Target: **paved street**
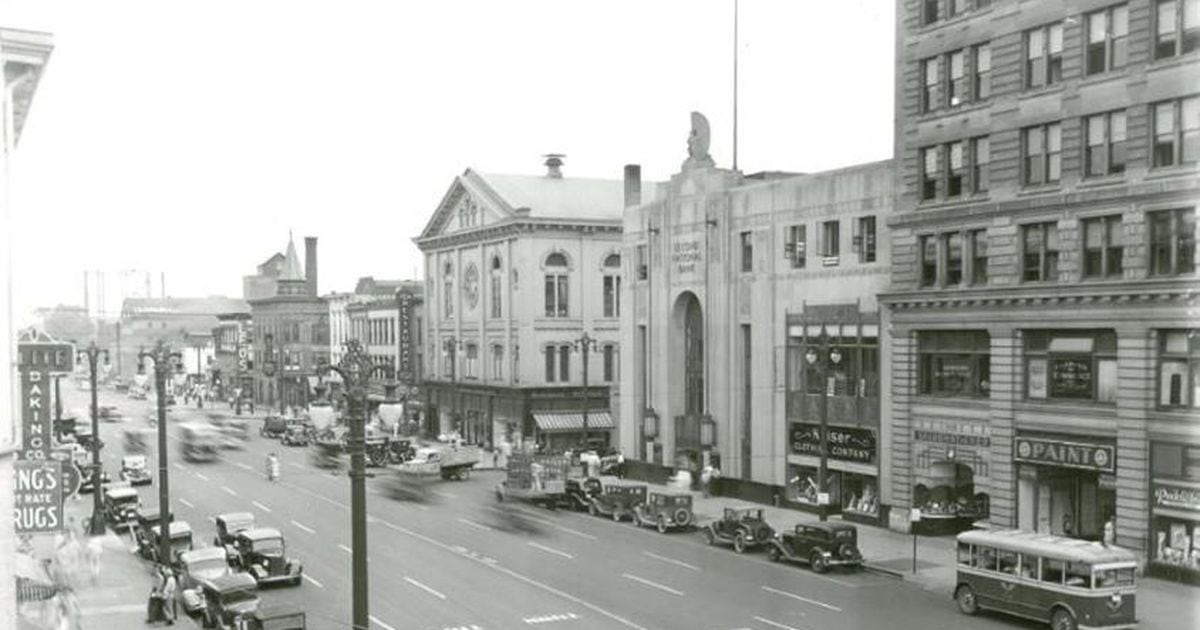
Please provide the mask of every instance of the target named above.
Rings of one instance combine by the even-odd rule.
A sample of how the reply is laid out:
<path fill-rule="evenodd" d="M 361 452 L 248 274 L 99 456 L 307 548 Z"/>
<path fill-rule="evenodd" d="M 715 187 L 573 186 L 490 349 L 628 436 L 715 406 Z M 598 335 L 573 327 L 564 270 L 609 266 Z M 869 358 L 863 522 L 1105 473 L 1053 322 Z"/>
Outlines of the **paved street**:
<path fill-rule="evenodd" d="M 464 482 L 443 482 L 436 487 L 437 501 L 429 504 L 399 502 L 382 495 L 382 478 L 369 479 L 371 614 L 377 627 L 387 629 L 516 628 L 527 627 L 667 629 L 679 628 L 812 630 L 820 628 L 1017 628 L 1038 626 L 1003 617 L 968 618 L 958 614 L 949 596 L 872 572 L 817 575 L 802 567 L 771 564 L 761 552 L 738 555 L 723 547 L 707 547 L 698 533 L 663 534 L 578 513 L 521 507 L 543 530 L 536 536 L 503 531 L 491 489 L 503 473 L 483 470 Z M 263 600 L 304 609 L 314 628 L 346 627 L 351 594 L 350 575 L 349 488 L 346 477 L 317 470 L 307 462 L 307 449 L 286 447 L 258 436 L 256 419 L 245 450 L 224 450 L 218 463 L 188 465 L 177 459 L 172 429 L 171 495 L 177 517 L 193 524 L 199 545 L 210 545 L 214 532 L 211 516 L 228 511 L 253 511 L 261 525 L 277 527 L 284 533 L 290 554 L 303 561 L 305 579 L 300 587 L 283 586 L 266 589 Z M 123 426 L 142 424 L 151 404 L 102 391 L 101 404 L 116 404 L 129 418 L 125 424 L 103 424 L 100 432 L 110 447 L 104 458 L 109 472 L 118 470 Z M 281 456 L 282 480 L 270 483 L 263 473 L 264 457 L 272 449 Z M 144 505 L 157 505 L 157 475 L 154 484 L 140 489 Z M 172 412 L 173 421 L 201 417 L 207 412 L 181 408 Z M 134 597 L 144 597 L 144 587 L 137 585 Z"/>

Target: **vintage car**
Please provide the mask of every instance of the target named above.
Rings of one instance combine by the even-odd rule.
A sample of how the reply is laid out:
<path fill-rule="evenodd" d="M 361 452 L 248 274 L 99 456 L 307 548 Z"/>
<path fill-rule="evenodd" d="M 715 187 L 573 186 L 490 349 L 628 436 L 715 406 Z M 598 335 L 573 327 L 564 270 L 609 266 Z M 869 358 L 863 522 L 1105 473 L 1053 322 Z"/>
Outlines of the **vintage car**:
<path fill-rule="evenodd" d="M 288 422 L 283 416 L 271 415 L 265 418 L 260 429 L 260 436 L 270 438 L 280 438 L 287 431 Z"/>
<path fill-rule="evenodd" d="M 234 566 L 249 572 L 259 585 L 277 582 L 285 582 L 292 585 L 299 585 L 302 578 L 302 566 L 299 560 L 287 557 L 283 536 L 279 530 L 272 528 L 254 528 L 241 531 L 235 537 L 234 545 L 237 555 Z"/>
<path fill-rule="evenodd" d="M 97 416 L 100 421 L 107 422 L 121 422 L 125 420 L 124 414 L 114 406 L 99 406 L 97 409 Z"/>
<path fill-rule="evenodd" d="M 775 533 L 772 527 L 765 522 L 763 509 L 757 508 L 735 509 L 725 508 L 721 519 L 709 523 L 705 528 L 705 540 L 710 546 L 719 543 L 731 543 L 736 553 L 742 553 L 749 549 L 765 546 L 773 539 Z"/>
<path fill-rule="evenodd" d="M 152 476 L 150 472 L 147 468 L 147 458 L 143 455 L 130 455 L 122 457 L 121 469 L 119 474 L 121 480 L 129 483 L 134 486 L 143 485 L 148 485 L 152 483 Z"/>
<path fill-rule="evenodd" d="M 147 393 L 144 388 L 136 385 L 131 385 L 128 390 L 128 398 L 135 400 L 147 400 Z"/>
<path fill-rule="evenodd" d="M 281 437 L 281 444 L 291 446 L 308 446 L 311 442 L 308 427 L 301 424 L 293 424 L 288 426 L 285 432 Z"/>
<path fill-rule="evenodd" d="M 81 494 L 89 494 L 95 491 L 93 480 L 94 481 L 90 464 L 86 464 L 80 467 L 82 472 L 80 487 L 78 491 Z M 101 486 L 106 487 L 112 481 L 111 477 L 107 472 L 102 470 L 100 476 Z"/>
<path fill-rule="evenodd" d="M 581 511 L 590 510 L 593 497 L 603 492 L 604 488 L 601 481 L 595 478 L 583 478 L 573 477 L 567 479 L 565 483 L 565 491 L 559 506 Z"/>
<path fill-rule="evenodd" d="M 224 550 L 219 547 L 207 547 L 182 553 L 179 557 L 178 597 L 188 615 L 204 613 L 205 601 L 202 595 L 202 586 L 203 582 L 230 575 L 234 573 L 227 562 Z"/>
<path fill-rule="evenodd" d="M 137 553 L 143 557 L 149 558 L 151 553 L 149 549 L 150 543 L 149 533 L 151 528 L 160 525 L 163 520 L 157 507 L 138 508 L 134 522 L 130 524 L 137 547 Z M 173 522 L 174 518 L 173 513 L 168 512 L 166 522 Z"/>
<path fill-rule="evenodd" d="M 253 612 L 241 617 L 241 625 L 237 630 L 306 630 L 306 613 L 289 608 L 282 608 L 277 606 L 268 607 L 260 607 Z"/>
<path fill-rule="evenodd" d="M 589 507 L 589 513 L 594 516 L 611 516 L 614 521 L 620 521 L 628 514 L 633 514 L 635 508 L 646 501 L 647 489 L 646 485 L 622 485 L 611 484 L 603 486 L 603 492 L 592 497 Z"/>
<path fill-rule="evenodd" d="M 227 449 L 240 449 L 245 448 L 245 444 L 250 438 L 249 424 L 247 420 L 240 418 L 221 417 L 214 414 L 210 418 L 210 422 L 215 428 L 220 446 Z"/>
<path fill-rule="evenodd" d="M 126 453 L 143 453 L 154 440 L 156 432 L 152 429 L 130 427 L 123 430 L 123 445 Z"/>
<path fill-rule="evenodd" d="M 204 602 L 202 624 L 203 628 L 219 628 L 223 630 L 235 630 L 238 618 L 252 614 L 260 605 L 258 586 L 253 577 L 246 573 L 234 573 L 201 582 L 200 595 Z"/>
<path fill-rule="evenodd" d="M 179 425 L 180 433 L 179 443 L 183 460 L 190 462 L 200 462 L 215 461 L 219 457 L 218 448 L 220 441 L 220 435 L 214 426 L 206 423 L 194 422 L 187 422 Z"/>
<path fill-rule="evenodd" d="M 136 490 L 128 486 L 117 486 L 104 489 L 103 507 L 105 520 L 116 530 L 127 529 L 135 522 L 137 510 L 140 504 L 139 496 Z"/>
<path fill-rule="evenodd" d="M 863 560 L 857 546 L 857 532 L 854 525 L 843 523 L 818 522 L 814 523 L 797 524 L 793 530 L 779 532 L 771 541 L 768 551 L 771 561 L 787 560 L 808 563 L 815 572 L 823 573 L 835 566 L 861 567 Z"/>
<path fill-rule="evenodd" d="M 226 548 L 227 558 L 232 564 L 238 556 L 235 546 L 236 537 L 239 532 L 255 528 L 255 516 L 248 512 L 231 512 L 217 515 L 214 520 L 217 532 L 212 544 L 216 547 Z"/>
<path fill-rule="evenodd" d="M 691 493 L 668 493 L 650 492 L 646 501 L 634 507 L 633 515 L 634 523 L 640 526 L 653 526 L 661 533 L 676 529 L 685 528 L 693 525 L 692 498 Z"/>
<path fill-rule="evenodd" d="M 168 524 L 170 540 L 171 557 L 164 562 L 160 555 L 161 525 L 153 525 L 146 532 L 144 548 L 147 559 L 155 563 L 177 565 L 180 554 L 193 550 L 193 531 L 190 525 L 185 521 L 173 521 Z"/>

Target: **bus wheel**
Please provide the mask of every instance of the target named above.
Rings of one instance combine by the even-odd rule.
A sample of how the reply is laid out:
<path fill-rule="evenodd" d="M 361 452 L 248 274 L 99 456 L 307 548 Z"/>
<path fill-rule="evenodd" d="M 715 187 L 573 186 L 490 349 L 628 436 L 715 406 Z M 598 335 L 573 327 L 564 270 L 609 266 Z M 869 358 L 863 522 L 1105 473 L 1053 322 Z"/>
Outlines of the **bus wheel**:
<path fill-rule="evenodd" d="M 961 612 L 968 615 L 973 615 L 977 613 L 979 609 L 975 593 L 971 587 L 967 585 L 963 585 L 957 588 L 955 595 L 956 601 Z"/>
<path fill-rule="evenodd" d="M 1052 612 L 1051 623 L 1052 630 L 1077 630 L 1077 623 L 1075 618 L 1066 608 L 1058 607 Z"/>

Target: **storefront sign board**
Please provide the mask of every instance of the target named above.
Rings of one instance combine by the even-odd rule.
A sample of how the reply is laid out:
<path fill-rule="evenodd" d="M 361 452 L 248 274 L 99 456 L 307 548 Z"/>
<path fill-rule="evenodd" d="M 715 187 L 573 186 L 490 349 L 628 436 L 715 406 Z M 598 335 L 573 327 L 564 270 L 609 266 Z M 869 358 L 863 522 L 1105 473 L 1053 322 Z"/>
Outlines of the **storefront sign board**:
<path fill-rule="evenodd" d="M 916 429 L 914 432 L 914 439 L 918 441 L 965 446 L 973 446 L 986 447 L 990 446 L 990 437 L 987 436 Z"/>
<path fill-rule="evenodd" d="M 1115 447 L 1108 445 L 1079 443 L 1066 441 L 1027 437 L 1016 437 L 1014 441 L 1014 461 L 1045 465 L 1092 470 L 1111 473 L 1116 473 Z"/>
<path fill-rule="evenodd" d="M 1166 483 L 1155 483 L 1153 487 L 1154 506 L 1185 511 L 1200 515 L 1200 488 Z"/>
<path fill-rule="evenodd" d="M 43 461 L 29 460 L 21 460 L 14 462 L 14 527 L 17 534 L 53 533 L 63 529 L 63 494 L 61 462 L 52 459 Z"/>
<path fill-rule="evenodd" d="M 876 446 L 874 434 L 870 430 L 850 427 L 828 427 L 828 456 L 833 459 L 871 464 L 875 461 Z M 791 423 L 791 449 L 794 454 L 820 456 L 820 425 L 811 423 Z"/>

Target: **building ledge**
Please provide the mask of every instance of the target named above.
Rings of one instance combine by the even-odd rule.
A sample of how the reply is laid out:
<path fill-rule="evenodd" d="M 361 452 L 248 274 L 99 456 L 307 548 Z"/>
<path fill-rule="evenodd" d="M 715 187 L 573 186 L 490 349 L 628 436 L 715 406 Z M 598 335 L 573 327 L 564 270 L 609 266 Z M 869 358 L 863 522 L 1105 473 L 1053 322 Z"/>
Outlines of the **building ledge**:
<path fill-rule="evenodd" d="M 1200 280 L 1193 276 L 1185 277 L 1124 279 L 1116 281 L 1094 281 L 1079 283 L 1048 283 L 1035 285 L 1025 284 L 1015 286 L 995 287 L 984 286 L 961 289 L 929 289 L 879 294 L 879 302 L 894 309 L 954 307 L 977 307 L 1058 304 L 1107 304 L 1137 302 L 1165 302 L 1176 301 L 1194 303 L 1200 298 Z"/>

